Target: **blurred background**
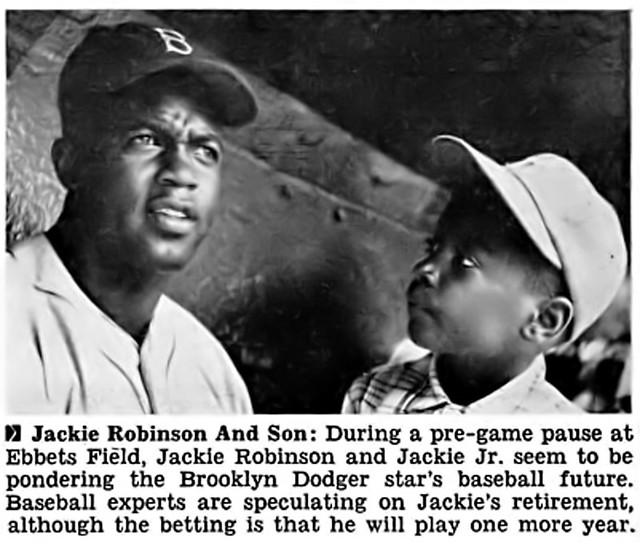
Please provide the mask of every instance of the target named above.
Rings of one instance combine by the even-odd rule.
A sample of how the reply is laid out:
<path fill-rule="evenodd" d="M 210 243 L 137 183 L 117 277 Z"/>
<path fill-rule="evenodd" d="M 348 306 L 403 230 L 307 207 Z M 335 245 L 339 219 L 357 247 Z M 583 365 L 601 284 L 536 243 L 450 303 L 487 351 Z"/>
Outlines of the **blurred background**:
<path fill-rule="evenodd" d="M 65 196 L 53 173 L 49 157 L 51 142 L 60 133 L 55 100 L 58 75 L 64 59 L 89 25 L 135 19 L 168 25 L 199 41 L 244 72 L 256 90 L 261 112 L 254 125 L 224 132 L 229 144 L 222 201 L 214 227 L 195 261 L 174 280 L 171 295 L 197 315 L 224 344 L 248 384 L 257 413 L 338 413 L 345 389 L 356 375 L 402 352 L 406 323 L 404 293 L 409 271 L 447 200 L 447 189 L 428 178 L 428 141 L 440 132 L 458 135 L 503 162 L 549 150 L 574 160 L 617 210 L 629 243 L 630 219 L 630 15 L 622 11 L 7 11 L 7 136 L 6 245 L 52 226 Z M 630 410 L 630 288 L 627 282 L 608 314 L 576 344 L 548 359 L 548 378 L 585 409 L 599 413 Z"/>

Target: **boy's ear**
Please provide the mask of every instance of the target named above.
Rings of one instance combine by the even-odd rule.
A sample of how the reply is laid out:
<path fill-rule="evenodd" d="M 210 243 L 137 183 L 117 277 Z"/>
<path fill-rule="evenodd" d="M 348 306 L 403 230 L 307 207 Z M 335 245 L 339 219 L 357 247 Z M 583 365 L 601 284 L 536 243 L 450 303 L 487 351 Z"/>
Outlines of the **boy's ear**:
<path fill-rule="evenodd" d="M 51 150 L 51 156 L 57 176 L 65 188 L 70 191 L 74 189 L 76 184 L 76 176 L 74 172 L 77 164 L 78 154 L 76 147 L 68 139 L 60 138 L 54 141 Z"/>
<path fill-rule="evenodd" d="M 574 307 L 572 302 L 567 298 L 563 296 L 556 296 L 541 303 L 530 322 L 524 326 L 522 332 L 525 339 L 535 342 L 541 345 L 561 338 L 571 322 L 573 318 Z"/>

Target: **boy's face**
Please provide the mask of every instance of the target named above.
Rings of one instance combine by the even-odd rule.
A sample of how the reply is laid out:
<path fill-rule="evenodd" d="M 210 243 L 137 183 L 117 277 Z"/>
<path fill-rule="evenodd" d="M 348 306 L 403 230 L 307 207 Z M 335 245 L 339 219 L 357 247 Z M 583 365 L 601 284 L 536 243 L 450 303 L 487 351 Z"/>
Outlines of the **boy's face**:
<path fill-rule="evenodd" d="M 522 344 L 521 330 L 530 320 L 540 299 L 526 286 L 530 271 L 525 259 L 514 246 L 515 240 L 505 231 L 505 225 L 497 215 L 475 208 L 466 207 L 446 211 L 439 223 L 437 232 L 424 257 L 414 266 L 412 280 L 407 292 L 410 336 L 416 343 L 437 353 L 478 358 L 507 358 L 518 354 Z"/>
<path fill-rule="evenodd" d="M 96 135 L 87 135 L 91 147 L 83 159 L 78 194 L 84 208 L 81 212 L 86 228 L 93 232 L 93 239 L 100 252 L 111 259 L 114 265 L 123 258 L 136 267 L 161 271 L 180 269 L 190 260 L 210 227 L 219 191 L 222 147 L 216 128 L 192 99 L 157 87 L 153 93 L 149 89 L 128 94 L 118 102 L 118 106 Z"/>

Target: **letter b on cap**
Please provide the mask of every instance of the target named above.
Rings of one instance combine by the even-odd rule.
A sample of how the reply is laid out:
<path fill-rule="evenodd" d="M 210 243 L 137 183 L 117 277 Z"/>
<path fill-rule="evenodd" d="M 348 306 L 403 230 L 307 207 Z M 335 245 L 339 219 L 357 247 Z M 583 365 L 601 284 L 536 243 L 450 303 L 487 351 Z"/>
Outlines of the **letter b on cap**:
<path fill-rule="evenodd" d="M 166 46 L 168 52 L 174 52 L 183 55 L 188 55 L 192 53 L 193 49 L 191 45 L 187 42 L 185 37 L 180 33 L 174 30 L 155 27 L 154 30 L 160 35 Z"/>

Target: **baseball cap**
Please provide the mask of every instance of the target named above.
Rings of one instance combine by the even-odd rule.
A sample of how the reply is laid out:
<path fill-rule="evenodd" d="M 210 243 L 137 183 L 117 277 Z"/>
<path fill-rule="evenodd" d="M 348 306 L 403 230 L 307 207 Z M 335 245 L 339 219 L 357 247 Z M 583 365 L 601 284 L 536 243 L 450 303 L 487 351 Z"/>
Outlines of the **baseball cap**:
<path fill-rule="evenodd" d="M 498 193 L 544 257 L 563 273 L 574 307 L 574 317 L 570 340 L 574 340 L 596 320 L 612 302 L 625 277 L 627 264 L 627 251 L 619 220 L 613 207 L 599 194 L 585 175 L 567 159 L 551 153 L 538 154 L 513 163 L 500 164 L 458 137 L 442 134 L 433 140 L 435 158 L 442 161 L 471 158 Z"/>
<path fill-rule="evenodd" d="M 97 25 L 90 28 L 81 43 L 72 51 L 61 72 L 58 97 L 60 112 L 64 122 L 79 104 L 86 103 L 86 99 L 117 92 L 148 76 L 171 70 L 187 70 L 201 80 L 212 103 L 216 121 L 225 126 L 239 126 L 249 123 L 256 117 L 258 109 L 255 98 L 248 84 L 233 68 L 215 58 L 197 44 L 190 41 L 182 34 L 172 29 L 135 22 L 127 22 L 112 26 Z"/>

